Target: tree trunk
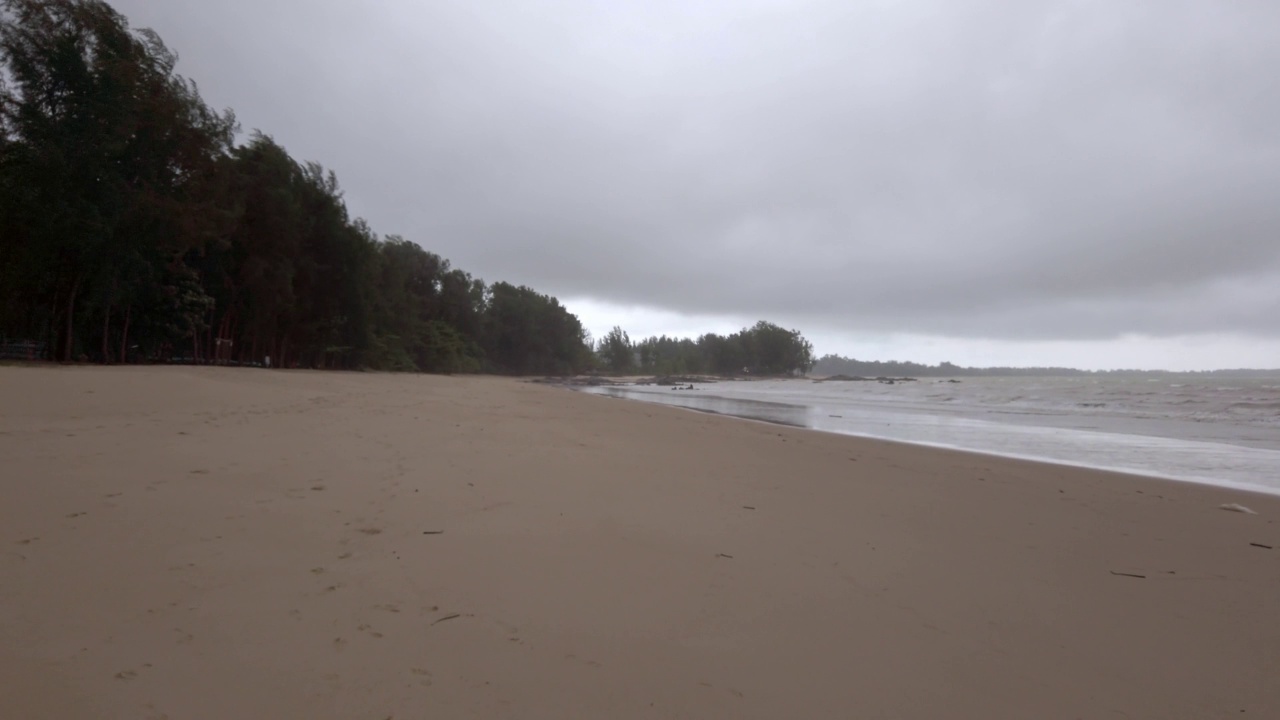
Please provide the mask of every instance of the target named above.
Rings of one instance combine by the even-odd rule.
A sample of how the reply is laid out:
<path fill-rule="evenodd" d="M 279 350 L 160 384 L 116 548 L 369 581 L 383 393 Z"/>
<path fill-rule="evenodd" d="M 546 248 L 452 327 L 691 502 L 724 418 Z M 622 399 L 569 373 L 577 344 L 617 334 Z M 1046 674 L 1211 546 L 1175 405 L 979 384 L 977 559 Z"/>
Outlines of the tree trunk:
<path fill-rule="evenodd" d="M 102 362 L 105 364 L 111 364 L 112 360 L 110 354 L 109 332 L 111 313 L 111 306 L 109 303 L 104 314 L 104 320 L 102 342 Z"/>
<path fill-rule="evenodd" d="M 72 286 L 67 305 L 67 313 L 65 327 L 65 344 L 63 350 L 63 362 L 70 362 L 73 348 L 74 332 L 74 317 L 75 303 L 80 282 L 78 278 Z"/>
<path fill-rule="evenodd" d="M 127 362 L 128 354 L 127 355 L 128 343 L 128 335 L 131 313 L 131 305 L 127 305 L 125 311 L 119 357 L 121 363 Z"/>
<path fill-rule="evenodd" d="M 57 320 L 57 312 L 60 301 L 59 294 L 60 288 L 55 286 L 53 298 L 50 307 L 50 312 L 46 334 L 47 352 L 47 359 L 53 361 L 58 357 L 57 348 L 58 339 Z"/>
<path fill-rule="evenodd" d="M 233 330 L 235 318 L 235 312 L 232 308 L 225 313 L 219 328 L 219 357 L 223 364 L 229 364 L 234 361 L 235 357 L 234 335 Z"/>
<path fill-rule="evenodd" d="M 217 364 L 218 356 L 218 349 L 217 345 L 214 341 L 214 320 L 216 312 L 216 306 L 210 308 L 206 323 L 207 327 L 206 334 L 206 343 L 205 343 L 207 359 L 211 364 Z"/>

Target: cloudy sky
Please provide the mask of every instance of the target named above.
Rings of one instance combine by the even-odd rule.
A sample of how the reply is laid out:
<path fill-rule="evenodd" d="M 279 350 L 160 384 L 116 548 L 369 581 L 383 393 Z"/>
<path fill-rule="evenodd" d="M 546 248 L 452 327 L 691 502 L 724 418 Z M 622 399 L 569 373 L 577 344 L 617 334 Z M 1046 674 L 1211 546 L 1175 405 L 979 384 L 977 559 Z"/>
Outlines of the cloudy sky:
<path fill-rule="evenodd" d="M 115 0 L 134 25 L 159 30 L 213 106 L 234 108 L 246 130 L 260 127 L 301 159 L 317 160 L 338 172 L 351 210 L 383 233 L 403 234 L 482 278 L 526 284 L 559 297 L 598 335 L 617 322 L 636 335 L 732 330 L 762 317 L 802 330 L 822 353 L 966 364 L 1068 364 L 1086 367 L 1280 367 L 1280 41 L 1280 3 L 1269 0 L 507 0 L 448 2 L 422 0 Z"/>

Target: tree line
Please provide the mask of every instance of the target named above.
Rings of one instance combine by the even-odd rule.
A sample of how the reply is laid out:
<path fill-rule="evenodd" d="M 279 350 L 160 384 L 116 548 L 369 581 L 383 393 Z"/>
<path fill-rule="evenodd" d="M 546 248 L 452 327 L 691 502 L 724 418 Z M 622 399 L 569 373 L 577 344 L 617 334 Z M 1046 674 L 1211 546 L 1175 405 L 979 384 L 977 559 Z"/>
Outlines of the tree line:
<path fill-rule="evenodd" d="M 488 285 L 402 237 L 378 237 L 365 222 L 349 215 L 335 174 L 312 162 L 298 162 L 268 135 L 256 132 L 239 144 L 234 113 L 210 109 L 194 82 L 175 73 L 176 57 L 151 30 L 132 30 L 123 16 L 101 0 L 0 0 L 0 337 L 44 340 L 55 360 L 91 359 L 104 362 L 173 361 L 271 363 L 282 366 L 463 372 L 562 373 L 586 370 L 595 360 L 582 323 L 552 297 L 504 282 Z"/>
<path fill-rule="evenodd" d="M 1276 374 L 1278 370 L 1231 369 L 1204 371 L 1175 371 L 1133 369 L 1089 370 L 1061 367 L 961 367 L 948 362 L 931 365 L 912 362 L 890 361 L 863 361 L 832 354 L 828 354 L 817 360 L 812 369 L 814 375 L 827 377 L 838 375 L 869 378 L 882 377 L 1071 377 L 1079 376 L 1138 377 L 1169 375 L 1193 375 L 1227 377 L 1267 377 Z"/>
<path fill-rule="evenodd" d="M 487 284 L 401 236 L 378 236 L 364 220 L 350 217 L 336 175 L 317 163 L 297 161 L 269 135 L 255 131 L 242 142 L 235 113 L 210 109 L 193 81 L 176 73 L 177 57 L 154 31 L 131 28 L 126 18 L 102 0 L 0 0 L 0 344 L 4 338 L 37 341 L 50 359 L 106 362 L 204 362 L 292 367 L 566 375 L 595 369 L 671 373 L 782 373 L 806 370 L 812 362 L 812 347 L 797 333 L 763 322 L 730 336 L 705 335 L 695 340 L 652 338 L 633 344 L 619 328 L 595 345 L 579 320 L 553 297 L 504 282 Z"/>
<path fill-rule="evenodd" d="M 789 330 L 763 320 L 753 326 L 727 336 L 706 334 L 694 339 L 659 336 L 633 342 L 622 328 L 616 326 L 600 340 L 597 350 L 601 368 L 619 374 L 632 372 L 667 375 L 694 374 L 736 375 L 740 374 L 769 375 L 804 374 L 813 366 L 813 347 L 797 330 Z"/>
<path fill-rule="evenodd" d="M 1003 367 L 977 368 L 961 367 L 948 362 L 930 365 L 907 361 L 866 361 L 829 354 L 818 359 L 813 368 L 813 375 L 824 376 L 844 375 L 856 377 L 950 377 L 973 376 L 1007 376 L 1011 375 L 1034 376 L 1066 376 L 1087 374 L 1087 371 L 1055 367 L 1021 368 Z"/>

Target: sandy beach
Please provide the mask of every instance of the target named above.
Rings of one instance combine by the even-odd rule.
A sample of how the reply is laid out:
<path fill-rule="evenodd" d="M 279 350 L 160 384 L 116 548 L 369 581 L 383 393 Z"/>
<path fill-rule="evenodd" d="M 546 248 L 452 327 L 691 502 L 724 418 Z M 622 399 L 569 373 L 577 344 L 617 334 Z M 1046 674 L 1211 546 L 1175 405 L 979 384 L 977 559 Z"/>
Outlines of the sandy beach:
<path fill-rule="evenodd" d="M 0 367 L 0 717 L 37 719 L 414 718 L 1280 718 L 1280 497 L 818 433 L 599 397 L 509 379 L 194 368 Z M 1223 503 L 1241 503 L 1258 514 L 1225 512 Z"/>

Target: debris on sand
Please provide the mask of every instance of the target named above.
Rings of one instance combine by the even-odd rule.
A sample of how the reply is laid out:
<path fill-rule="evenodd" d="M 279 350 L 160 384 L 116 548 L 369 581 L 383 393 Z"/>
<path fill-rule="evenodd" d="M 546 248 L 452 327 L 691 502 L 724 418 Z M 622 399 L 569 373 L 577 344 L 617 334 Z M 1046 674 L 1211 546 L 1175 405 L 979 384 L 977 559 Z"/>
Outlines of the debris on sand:
<path fill-rule="evenodd" d="M 1258 514 L 1248 507 L 1235 503 L 1227 503 L 1219 506 L 1222 510 L 1253 515 Z"/>

